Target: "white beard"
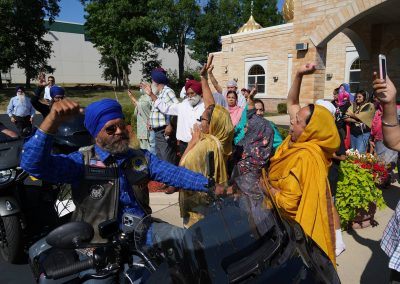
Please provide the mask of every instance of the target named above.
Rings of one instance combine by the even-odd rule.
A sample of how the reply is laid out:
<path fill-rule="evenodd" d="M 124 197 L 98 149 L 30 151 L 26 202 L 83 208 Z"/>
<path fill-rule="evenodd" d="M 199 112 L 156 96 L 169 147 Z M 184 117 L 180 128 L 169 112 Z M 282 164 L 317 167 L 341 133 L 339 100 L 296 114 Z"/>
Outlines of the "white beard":
<path fill-rule="evenodd" d="M 156 84 L 151 84 L 151 89 L 153 94 L 156 96 L 159 94 L 159 91 Z"/>
<path fill-rule="evenodd" d="M 188 98 L 188 101 L 191 106 L 194 107 L 200 102 L 201 98 L 201 96 L 199 95 L 195 95 L 194 97 Z"/>

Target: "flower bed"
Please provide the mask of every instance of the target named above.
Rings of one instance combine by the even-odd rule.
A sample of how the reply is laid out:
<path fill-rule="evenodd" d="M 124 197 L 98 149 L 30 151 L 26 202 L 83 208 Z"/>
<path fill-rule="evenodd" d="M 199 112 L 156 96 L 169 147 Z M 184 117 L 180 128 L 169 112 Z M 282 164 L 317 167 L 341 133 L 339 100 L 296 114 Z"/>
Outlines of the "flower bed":
<path fill-rule="evenodd" d="M 360 167 L 360 168 L 370 170 L 373 176 L 374 181 L 377 186 L 384 186 L 390 177 L 388 170 L 391 166 L 386 164 L 378 159 L 373 155 L 368 153 L 366 154 L 360 154 L 356 149 L 355 151 L 350 149 L 346 151 L 347 160 L 350 161 Z"/>
<path fill-rule="evenodd" d="M 370 206 L 376 205 L 376 207 L 381 208 L 385 207 L 385 202 L 383 198 L 381 189 L 378 187 L 387 181 L 388 175 L 387 166 L 383 163 L 379 161 L 373 156 L 369 154 L 360 154 L 356 151 L 350 150 L 346 152 L 347 158 L 346 160 L 341 162 L 339 173 L 339 177 L 336 196 L 336 207 L 340 216 L 342 228 L 346 228 L 351 225 L 354 220 L 360 217 L 360 210 L 366 212 L 370 212 Z M 373 221 L 373 216 L 368 217 Z"/>

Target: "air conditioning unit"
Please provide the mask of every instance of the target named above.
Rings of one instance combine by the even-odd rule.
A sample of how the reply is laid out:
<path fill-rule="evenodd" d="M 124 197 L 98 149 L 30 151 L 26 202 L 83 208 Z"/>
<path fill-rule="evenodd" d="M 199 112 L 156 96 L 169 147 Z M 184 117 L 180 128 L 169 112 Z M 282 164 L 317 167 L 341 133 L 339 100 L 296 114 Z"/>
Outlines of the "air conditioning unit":
<path fill-rule="evenodd" d="M 296 50 L 299 51 L 308 50 L 308 43 L 297 43 L 296 46 Z"/>

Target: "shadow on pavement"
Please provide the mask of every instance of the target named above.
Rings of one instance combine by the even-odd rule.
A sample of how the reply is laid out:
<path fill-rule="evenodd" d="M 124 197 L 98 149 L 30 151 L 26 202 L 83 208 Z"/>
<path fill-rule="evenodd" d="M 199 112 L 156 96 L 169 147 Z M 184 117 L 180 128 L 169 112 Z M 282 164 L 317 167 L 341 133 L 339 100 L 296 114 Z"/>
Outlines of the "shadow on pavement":
<path fill-rule="evenodd" d="M 382 191 L 384 199 L 388 207 L 392 209 L 394 211 L 400 199 L 400 187 L 397 185 L 399 184 L 393 185 L 393 184 L 387 188 L 383 189 Z"/>
<path fill-rule="evenodd" d="M 372 252 L 372 255 L 369 260 L 362 274 L 360 279 L 360 283 L 364 284 L 389 283 L 389 273 L 388 262 L 389 260 L 386 254 L 381 250 L 380 245 L 380 241 L 377 241 L 365 238 L 361 236 L 355 230 L 351 229 L 347 232 L 354 238 L 355 241 L 364 246 L 369 248 Z M 359 257 L 362 258 L 361 254 Z"/>

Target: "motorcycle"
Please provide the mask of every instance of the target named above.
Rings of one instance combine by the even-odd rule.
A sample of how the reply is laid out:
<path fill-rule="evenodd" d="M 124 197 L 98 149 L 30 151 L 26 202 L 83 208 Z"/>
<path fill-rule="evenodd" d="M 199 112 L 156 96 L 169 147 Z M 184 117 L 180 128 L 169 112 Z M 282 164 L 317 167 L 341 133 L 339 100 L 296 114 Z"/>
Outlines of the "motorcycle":
<path fill-rule="evenodd" d="M 24 170 L 19 167 L 20 157 L 24 141 L 32 132 L 24 131 L 23 137 L 8 139 L 0 143 L 0 257 L 5 261 L 11 263 L 18 263 L 23 259 L 25 248 L 45 235 L 54 228 L 70 220 L 67 218 L 74 209 L 68 185 L 52 185 L 29 176 Z M 65 123 L 58 129 L 55 139 L 53 152 L 67 154 L 80 148 L 91 144 L 91 136 L 83 125 L 83 115 Z"/>
<path fill-rule="evenodd" d="M 100 234 L 109 241 L 104 244 L 90 244 L 94 229 L 88 223 L 76 222 L 63 225 L 49 234 L 45 242 L 53 247 L 44 249 L 43 243 L 31 249 L 31 265 L 40 283 L 49 283 L 50 278 L 62 283 L 82 283 L 91 279 L 104 279 L 114 276 L 116 282 L 122 279 L 126 284 L 140 280 L 144 283 L 325 283 L 341 283 L 336 271 L 327 256 L 312 239 L 305 235 L 300 225 L 290 218 L 278 211 L 271 196 L 264 176 L 261 182 L 263 190 L 255 195 L 237 192 L 234 196 L 218 197 L 210 189 L 208 202 L 204 202 L 193 208 L 201 217 L 187 229 L 182 228 L 183 220 L 177 203 L 141 219 L 125 213 L 119 223 L 115 220 L 106 221 L 98 226 Z M 182 234 L 171 234 L 169 240 L 157 235 L 153 229 L 150 246 L 146 238 L 149 226 L 159 222 L 165 222 L 179 226 Z M 76 255 L 76 250 L 81 251 L 89 248 L 90 253 L 83 258 Z"/>

